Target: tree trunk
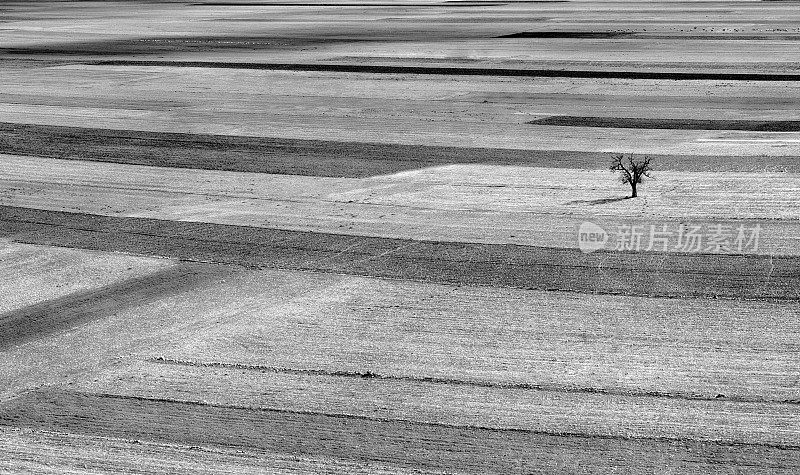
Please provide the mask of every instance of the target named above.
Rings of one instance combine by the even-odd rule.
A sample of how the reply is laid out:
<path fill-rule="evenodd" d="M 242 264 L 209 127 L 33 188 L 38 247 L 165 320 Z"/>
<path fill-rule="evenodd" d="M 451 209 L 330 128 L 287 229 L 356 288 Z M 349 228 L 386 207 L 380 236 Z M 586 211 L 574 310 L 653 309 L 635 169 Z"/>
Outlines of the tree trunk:
<path fill-rule="evenodd" d="M 631 198 L 633 198 L 637 197 L 637 184 L 635 183 L 631 183 L 632 189 L 632 193 Z"/>

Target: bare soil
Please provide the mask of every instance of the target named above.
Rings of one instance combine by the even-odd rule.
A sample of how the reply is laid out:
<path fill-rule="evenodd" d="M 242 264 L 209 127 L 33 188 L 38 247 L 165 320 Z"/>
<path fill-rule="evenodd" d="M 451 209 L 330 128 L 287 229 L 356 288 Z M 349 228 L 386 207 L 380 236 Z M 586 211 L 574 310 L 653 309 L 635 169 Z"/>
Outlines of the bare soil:
<path fill-rule="evenodd" d="M 780 2 L 725 2 L 341 1 L 331 2 L 16 2 L 0 6 L 0 154 L 0 224 L 2 285 L 0 328 L 7 336 L 0 360 L 0 471 L 15 473 L 482 473 L 798 473 L 798 261 L 800 250 L 798 132 L 529 125 L 549 116 L 642 118 L 647 122 L 689 118 L 709 124 L 796 122 L 800 86 L 797 57 L 800 19 L 796 5 Z M 764 223 L 764 255 L 581 252 L 573 250 L 576 223 L 596 219 L 601 226 L 679 222 Z M 641 199 L 627 201 L 604 167 L 608 152 L 658 155 L 658 178 L 644 187 Z M 505 37 L 528 30 L 539 38 Z"/>
<path fill-rule="evenodd" d="M 797 450 L 760 445 L 734 445 L 688 441 L 594 437 L 569 434 L 550 434 L 527 431 L 513 431 L 312 413 L 266 410 L 181 402 L 165 399 L 133 398 L 50 391 L 32 393 L 5 406 L 0 414 L 0 424 L 34 429 L 176 444 L 187 446 L 212 446 L 289 454 L 324 456 L 357 462 L 375 462 L 426 470 L 448 470 L 455 466 L 465 473 L 493 473 L 530 472 L 547 467 L 597 473 L 623 469 L 632 473 L 650 473 L 666 465 L 685 472 L 714 470 L 721 465 L 731 469 L 762 466 L 767 459 L 773 469 L 792 471 L 799 467 Z"/>
<path fill-rule="evenodd" d="M 638 129 L 721 130 L 733 130 L 767 132 L 793 132 L 800 131 L 800 121 L 792 120 L 775 121 L 759 120 L 716 120 L 694 119 L 667 119 L 612 117 L 585 117 L 563 116 L 552 116 L 528 122 L 534 125 L 547 125 L 556 126 L 579 127 L 627 128 Z"/>
<path fill-rule="evenodd" d="M 194 288 L 201 282 L 208 280 L 210 276 L 217 277 L 220 270 L 200 266 L 185 265 L 172 267 L 141 277 L 129 279 L 104 287 L 81 292 L 72 293 L 60 298 L 51 299 L 16 310 L 0 314 L 0 351 L 6 351 L 11 347 L 46 337 L 87 323 L 95 319 L 104 318 L 131 306 L 139 305 Z"/>
<path fill-rule="evenodd" d="M 399 74 L 465 76 L 577 78 L 660 80 L 685 81 L 750 81 L 793 82 L 800 81 L 800 75 L 794 74 L 761 73 L 671 72 L 621 71 L 599 70 L 482 68 L 458 67 L 392 66 L 343 64 L 310 64 L 273 63 L 185 61 L 128 60 L 105 60 L 86 63 L 101 66 L 178 67 L 238 69 L 285 71 L 334 72 L 382 74 Z"/>
<path fill-rule="evenodd" d="M 362 178 L 450 164 L 490 164 L 494 165 L 589 169 L 605 167 L 610 153 L 550 150 L 529 150 L 474 147 L 456 147 L 294 139 L 289 138 L 180 133 L 13 123 L 0 123 L 0 153 L 36 157 L 107 162 L 162 167 L 313 176 Z M 652 154 L 659 170 L 704 171 L 712 168 L 716 171 L 762 171 L 775 170 L 800 173 L 800 162 L 791 156 L 712 156 Z M 564 123 L 554 117 L 531 122 L 538 125 L 555 125 L 592 126 L 582 122 Z M 608 118 L 609 124 L 602 127 L 622 127 Z M 694 121 L 698 123 L 723 123 L 727 121 Z M 641 124 L 649 124 L 655 120 L 639 119 Z"/>
<path fill-rule="evenodd" d="M 585 254 L 575 249 L 540 248 L 527 246 L 434 242 L 379 238 L 137 218 L 122 218 L 7 207 L 1 207 L 2 236 L 19 242 L 160 256 L 185 260 L 259 267 L 298 269 L 471 285 L 585 292 L 659 296 L 800 299 L 799 258 L 747 255 L 673 254 L 639 252 L 601 252 Z"/>

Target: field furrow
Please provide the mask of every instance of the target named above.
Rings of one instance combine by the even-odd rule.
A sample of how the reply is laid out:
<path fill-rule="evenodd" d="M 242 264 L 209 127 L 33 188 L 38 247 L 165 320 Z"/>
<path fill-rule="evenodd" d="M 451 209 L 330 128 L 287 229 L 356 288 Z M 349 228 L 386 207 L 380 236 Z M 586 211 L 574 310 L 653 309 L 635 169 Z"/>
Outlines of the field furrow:
<path fill-rule="evenodd" d="M 655 474 L 800 474 L 800 66 L 800 10 L 794 1 L 331 0 L 43 1 L 0 4 L 0 472 L 85 475 L 214 474 Z M 633 165 L 638 159 L 651 166 L 638 186 Z"/>
<path fill-rule="evenodd" d="M 235 264 L 247 267 L 309 270 L 453 284 L 634 295 L 700 297 L 797 299 L 800 286 L 797 258 L 750 255 L 675 253 L 597 252 L 587 255 L 576 249 L 559 249 L 525 246 L 416 241 L 221 225 L 206 223 L 180 222 L 139 218 L 122 218 L 7 207 L 0 207 L 1 237 L 25 243 L 121 252 L 221 264 Z"/>
<path fill-rule="evenodd" d="M 665 463 L 682 471 L 716 470 L 721 467 L 734 471 L 758 466 L 765 470 L 789 473 L 798 467 L 797 450 L 759 445 L 734 445 L 670 440 L 573 436 L 523 431 L 512 431 L 313 413 L 264 410 L 183 402 L 165 399 L 132 398 L 64 392 L 38 392 L 14 402 L 13 411 L 3 410 L 0 423 L 45 430 L 89 435 L 104 434 L 108 436 L 162 443 L 176 443 L 186 446 L 242 448 L 270 453 L 320 456 L 355 462 L 373 462 L 407 469 L 446 470 L 456 466 L 461 473 L 489 473 L 528 472 L 550 467 L 594 473 L 624 469 L 633 473 L 649 473 Z"/>

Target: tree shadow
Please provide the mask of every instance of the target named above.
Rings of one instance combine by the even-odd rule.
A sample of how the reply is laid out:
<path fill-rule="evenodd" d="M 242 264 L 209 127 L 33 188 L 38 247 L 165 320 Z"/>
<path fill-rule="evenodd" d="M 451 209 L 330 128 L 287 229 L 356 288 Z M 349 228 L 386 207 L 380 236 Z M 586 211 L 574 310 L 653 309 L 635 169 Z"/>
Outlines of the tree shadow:
<path fill-rule="evenodd" d="M 631 198 L 628 196 L 621 197 L 605 198 L 593 200 L 578 200 L 570 201 L 564 204 L 571 205 L 583 204 L 594 205 L 600 205 L 612 203 L 626 200 Z"/>

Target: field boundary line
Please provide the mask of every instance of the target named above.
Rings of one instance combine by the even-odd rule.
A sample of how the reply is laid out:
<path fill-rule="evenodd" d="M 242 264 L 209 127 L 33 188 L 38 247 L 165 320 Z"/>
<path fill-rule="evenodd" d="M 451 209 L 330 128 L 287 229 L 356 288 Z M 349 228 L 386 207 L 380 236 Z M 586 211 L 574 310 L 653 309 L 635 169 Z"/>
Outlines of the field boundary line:
<path fill-rule="evenodd" d="M 534 69 L 407 66 L 310 63 L 264 63 L 242 62 L 178 61 L 142 60 L 100 60 L 98 61 L 86 61 L 81 64 L 92 66 L 142 67 L 168 67 L 264 70 L 301 72 L 327 72 L 350 73 L 471 76 L 522 77 L 544 77 L 559 78 L 657 80 L 683 81 L 692 80 L 725 81 L 792 82 L 800 82 L 800 75 L 794 74 L 760 73 L 723 73 L 675 72 L 584 70 Z"/>
<path fill-rule="evenodd" d="M 547 392 L 583 394 L 593 394 L 613 396 L 644 397 L 698 401 L 711 401 L 774 404 L 800 404 L 800 399 L 774 400 L 720 395 L 710 396 L 695 394 L 667 393 L 656 391 L 643 391 L 608 388 L 596 388 L 565 385 L 525 383 L 507 383 L 487 381 L 420 376 L 387 375 L 369 371 L 333 371 L 321 369 L 303 369 L 272 366 L 217 362 L 204 362 L 160 357 L 146 358 L 144 361 L 154 364 L 208 368 L 219 368 L 282 374 L 351 378 L 381 381 L 396 381 L 485 388 L 515 390 L 527 390 Z"/>

